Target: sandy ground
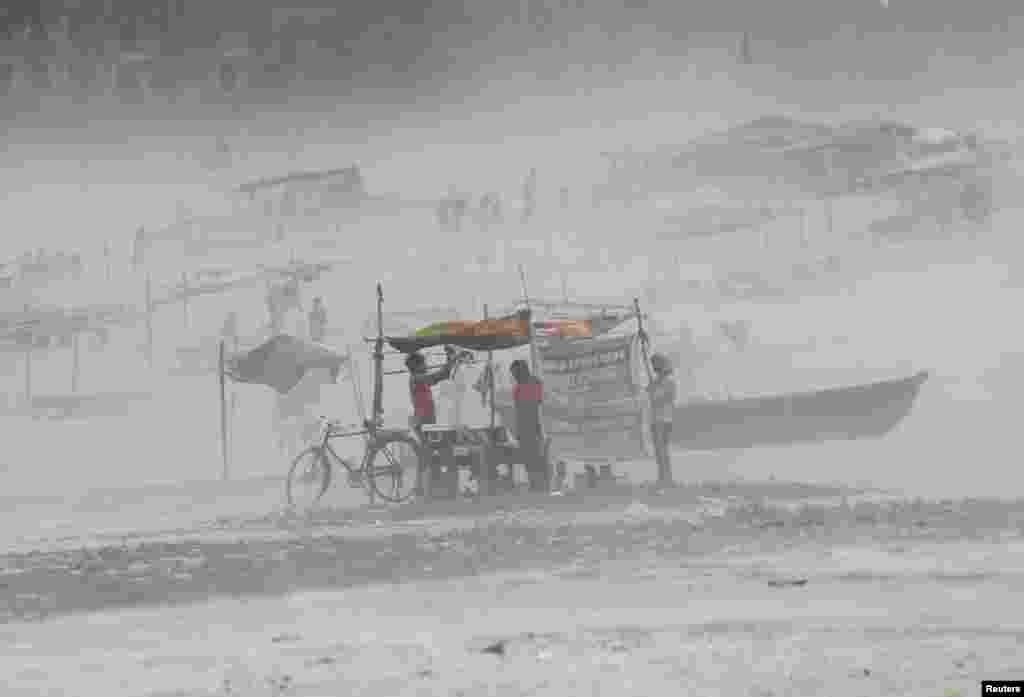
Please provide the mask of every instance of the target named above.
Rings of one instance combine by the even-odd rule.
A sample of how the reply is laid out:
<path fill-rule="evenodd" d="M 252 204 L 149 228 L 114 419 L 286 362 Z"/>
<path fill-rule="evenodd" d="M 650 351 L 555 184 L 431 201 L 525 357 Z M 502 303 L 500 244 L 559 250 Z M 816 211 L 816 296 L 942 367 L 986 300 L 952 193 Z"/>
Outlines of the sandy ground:
<path fill-rule="evenodd" d="M 660 494 L 630 488 L 582 497 L 500 499 L 484 507 L 470 502 L 360 512 L 327 510 L 307 519 L 276 517 L 223 521 L 219 532 L 181 531 L 164 540 L 125 540 L 107 547 L 5 555 L 2 579 L 7 621 L 0 632 L 8 695 L 108 695 L 476 695 L 677 694 L 682 682 L 695 694 L 968 694 L 983 677 L 1024 677 L 1019 648 L 1024 620 L 1013 601 L 1024 569 L 1024 504 L 985 501 L 897 502 L 858 492 L 773 483 L 691 486 Z"/>

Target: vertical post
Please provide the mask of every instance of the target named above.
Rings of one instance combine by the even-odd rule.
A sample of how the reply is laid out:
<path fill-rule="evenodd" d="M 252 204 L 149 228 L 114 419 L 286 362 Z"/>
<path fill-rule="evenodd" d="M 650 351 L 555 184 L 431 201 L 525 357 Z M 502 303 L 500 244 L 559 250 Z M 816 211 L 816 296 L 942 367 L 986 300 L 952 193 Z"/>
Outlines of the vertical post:
<path fill-rule="evenodd" d="M 227 481 L 229 477 L 228 423 L 227 416 L 227 411 L 225 369 L 225 345 L 223 339 L 219 344 L 218 374 L 219 382 L 220 414 L 220 431 L 222 466 L 222 473 L 221 477 L 222 481 Z"/>
<path fill-rule="evenodd" d="M 152 286 L 152 281 L 151 277 L 147 275 L 145 285 L 145 299 L 146 345 L 146 359 L 148 367 L 153 368 L 153 309 Z"/>
<path fill-rule="evenodd" d="M 531 369 L 534 374 L 540 377 L 539 368 L 539 359 L 536 347 L 533 326 L 533 320 L 524 267 L 521 263 L 519 266 L 519 272 L 523 294 L 523 300 L 526 308 L 530 313 L 528 325 L 529 337 Z"/>
<path fill-rule="evenodd" d="M 493 360 L 493 351 L 488 351 L 486 372 L 487 376 L 487 390 L 489 405 L 489 427 L 487 443 L 481 464 L 481 493 L 488 495 L 494 494 L 494 483 L 492 479 L 492 463 L 494 459 L 494 432 L 496 419 L 494 399 L 495 386 Z M 485 320 L 489 319 L 489 308 L 486 302 L 483 306 L 483 315 Z"/>
<path fill-rule="evenodd" d="M 187 330 L 190 324 L 189 290 L 189 285 L 187 272 L 182 271 L 181 276 L 181 292 L 182 300 L 183 322 L 183 328 Z"/>
<path fill-rule="evenodd" d="M 649 383 L 653 381 L 649 355 L 649 339 L 644 329 L 643 320 L 643 316 L 639 304 L 638 299 L 634 298 L 634 309 L 637 316 L 638 328 L 638 334 L 640 341 L 641 353 Z M 649 394 L 649 406 L 650 423 L 653 424 L 655 416 L 653 396 Z M 661 463 L 659 461 L 658 466 L 658 484 L 664 484 L 669 483 L 662 481 Z M 657 444 L 652 442 L 653 449 L 657 458 L 658 455 Z M 671 472 L 666 473 L 671 481 Z"/>
<path fill-rule="evenodd" d="M 524 267 L 520 263 L 519 271 L 523 294 L 523 298 L 528 314 L 528 327 L 531 363 L 531 372 L 543 382 L 543 377 L 535 338 L 532 313 L 527 286 Z M 542 428 L 541 439 L 542 452 L 547 452 L 546 444 L 547 438 L 544 417 L 543 402 L 540 406 L 540 420 Z M 550 458 L 546 458 L 547 471 L 546 475 L 549 486 L 552 481 L 552 470 Z"/>
<path fill-rule="evenodd" d="M 32 336 L 29 345 L 26 347 L 24 356 L 25 362 L 25 368 L 24 399 L 27 408 L 31 409 L 33 396 L 33 350 L 32 341 L 34 341 L 34 336 Z"/>
<path fill-rule="evenodd" d="M 493 351 L 488 351 L 487 364 L 487 368 L 488 382 L 487 386 L 489 405 L 490 428 L 493 430 L 495 426 L 496 418 L 494 399 L 495 393 L 495 378 L 493 370 Z M 483 310 L 484 318 L 489 320 L 488 305 L 484 304 Z"/>
<path fill-rule="evenodd" d="M 72 362 L 71 385 L 71 390 L 72 394 L 77 394 L 78 389 L 80 366 L 80 350 L 79 333 L 76 331 L 72 336 Z"/>
<path fill-rule="evenodd" d="M 106 281 L 109 282 L 112 280 L 112 258 L 111 260 L 112 252 L 110 243 L 108 239 L 104 244 L 104 252 L 105 274 Z"/>
<path fill-rule="evenodd" d="M 376 437 L 377 427 L 382 424 L 383 418 L 383 346 L 384 342 L 383 329 L 383 299 L 382 284 L 377 282 L 377 336 L 374 347 L 373 361 L 374 365 L 374 382 L 373 411 L 368 430 L 371 441 Z M 375 489 L 372 481 L 373 473 L 369 472 L 370 479 L 368 490 L 371 506 L 375 503 Z M 424 468 L 419 465 L 417 476 L 423 477 Z M 428 482 L 430 478 L 428 474 Z"/>

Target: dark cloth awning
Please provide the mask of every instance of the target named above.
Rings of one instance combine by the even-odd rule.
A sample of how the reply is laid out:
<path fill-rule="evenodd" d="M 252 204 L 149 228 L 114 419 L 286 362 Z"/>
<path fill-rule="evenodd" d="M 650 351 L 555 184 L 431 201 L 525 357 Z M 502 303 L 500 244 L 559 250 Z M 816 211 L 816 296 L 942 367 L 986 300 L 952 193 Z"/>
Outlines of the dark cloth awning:
<path fill-rule="evenodd" d="M 282 334 L 274 337 L 257 347 L 229 359 L 225 368 L 226 374 L 237 382 L 267 385 L 283 395 L 292 390 L 310 369 L 327 368 L 333 380 L 337 379 L 342 367 L 348 360 L 347 356 L 338 353 L 325 346 Z"/>

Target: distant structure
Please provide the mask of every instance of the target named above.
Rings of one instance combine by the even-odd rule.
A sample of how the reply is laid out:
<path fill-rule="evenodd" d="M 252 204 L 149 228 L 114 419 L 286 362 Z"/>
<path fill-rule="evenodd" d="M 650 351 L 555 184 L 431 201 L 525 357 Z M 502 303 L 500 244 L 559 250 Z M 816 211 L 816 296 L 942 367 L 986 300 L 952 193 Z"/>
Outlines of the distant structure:
<path fill-rule="evenodd" d="M 348 167 L 322 171 L 292 173 L 284 176 L 257 180 L 239 187 L 236 191 L 247 196 L 249 201 L 262 204 L 265 213 L 273 215 L 298 215 L 305 211 L 316 211 L 322 208 L 350 205 L 366 196 L 365 184 L 359 164 L 354 164 Z"/>

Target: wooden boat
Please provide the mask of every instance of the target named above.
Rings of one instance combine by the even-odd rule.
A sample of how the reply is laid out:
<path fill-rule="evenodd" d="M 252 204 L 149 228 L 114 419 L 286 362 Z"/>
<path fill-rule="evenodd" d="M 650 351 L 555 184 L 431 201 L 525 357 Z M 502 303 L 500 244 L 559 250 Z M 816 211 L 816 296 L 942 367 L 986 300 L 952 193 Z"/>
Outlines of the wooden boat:
<path fill-rule="evenodd" d="M 742 449 L 758 446 L 876 438 L 885 435 L 897 426 L 909 413 L 929 373 L 923 371 L 907 378 L 807 392 L 737 399 L 692 401 L 675 407 L 672 440 L 676 447 L 686 450 Z"/>

